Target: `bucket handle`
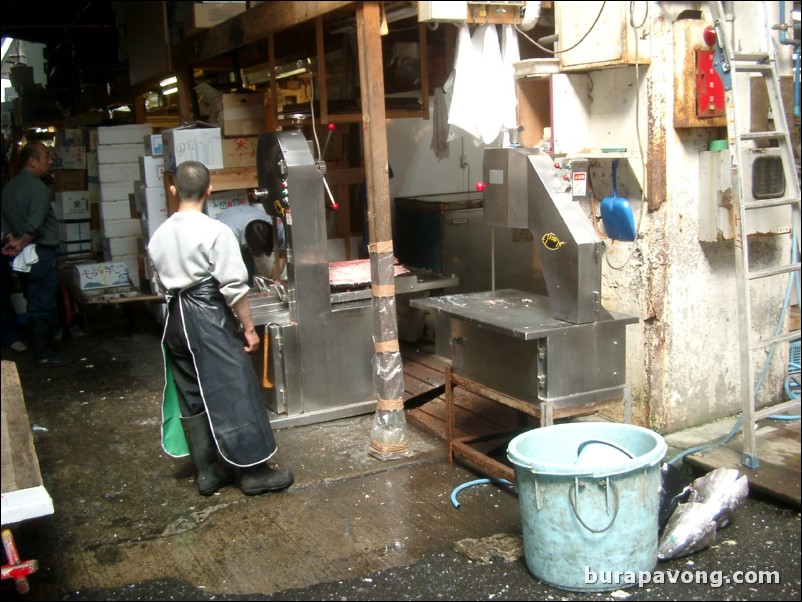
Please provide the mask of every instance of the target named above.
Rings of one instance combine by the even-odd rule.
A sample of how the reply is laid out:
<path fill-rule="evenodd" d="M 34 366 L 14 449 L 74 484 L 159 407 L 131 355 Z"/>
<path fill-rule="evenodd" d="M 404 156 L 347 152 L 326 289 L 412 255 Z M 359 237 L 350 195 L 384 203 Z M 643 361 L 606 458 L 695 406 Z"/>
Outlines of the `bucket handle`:
<path fill-rule="evenodd" d="M 599 486 L 609 492 L 611 489 L 613 493 L 614 509 L 613 515 L 608 525 L 601 529 L 595 529 L 589 526 L 579 515 L 576 502 L 576 495 L 573 491 L 579 487 L 578 478 L 575 484 L 569 485 L 568 496 L 570 505 L 575 516 L 582 526 L 586 528 L 590 532 L 598 534 L 606 531 L 611 528 L 616 519 L 619 508 L 619 497 L 617 488 L 614 482 L 612 482 L 608 478 L 599 482 Z"/>
<path fill-rule="evenodd" d="M 580 444 L 577 450 L 577 456 L 579 456 L 584 448 L 589 444 L 593 443 L 597 443 L 607 445 L 614 448 L 623 453 L 631 459 L 634 459 L 634 455 L 630 451 L 623 447 L 617 444 L 610 441 L 603 440 L 597 439 L 593 439 L 582 442 L 584 443 Z"/>

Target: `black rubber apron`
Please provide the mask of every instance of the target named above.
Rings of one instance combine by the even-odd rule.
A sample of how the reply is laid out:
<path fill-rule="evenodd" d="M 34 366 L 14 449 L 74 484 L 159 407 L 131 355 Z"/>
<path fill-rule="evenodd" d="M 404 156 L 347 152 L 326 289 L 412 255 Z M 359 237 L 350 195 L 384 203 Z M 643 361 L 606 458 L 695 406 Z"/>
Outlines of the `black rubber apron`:
<path fill-rule="evenodd" d="M 166 364 L 172 372 L 183 413 L 196 414 L 206 409 L 219 452 L 231 464 L 242 467 L 250 466 L 266 461 L 276 452 L 276 445 L 266 408 L 262 401 L 260 385 L 248 355 L 244 350 L 244 341 L 232 310 L 228 307 L 214 280 L 208 280 L 198 285 L 175 293 L 169 301 L 162 342 L 165 353 L 170 355 Z"/>

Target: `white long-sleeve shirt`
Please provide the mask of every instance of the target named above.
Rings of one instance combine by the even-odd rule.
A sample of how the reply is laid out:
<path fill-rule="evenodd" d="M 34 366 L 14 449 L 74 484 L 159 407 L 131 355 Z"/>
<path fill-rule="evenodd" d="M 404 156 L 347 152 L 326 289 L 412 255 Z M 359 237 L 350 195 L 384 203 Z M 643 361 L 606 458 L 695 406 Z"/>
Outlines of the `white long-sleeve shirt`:
<path fill-rule="evenodd" d="M 231 229 L 224 224 L 200 212 L 186 212 L 181 211 L 173 214 L 158 228 L 151 238 L 147 249 L 154 266 L 158 282 L 166 293 L 185 289 L 212 277 L 216 279 L 228 305 L 232 306 L 249 291 L 247 270 L 241 255 L 239 243 Z"/>

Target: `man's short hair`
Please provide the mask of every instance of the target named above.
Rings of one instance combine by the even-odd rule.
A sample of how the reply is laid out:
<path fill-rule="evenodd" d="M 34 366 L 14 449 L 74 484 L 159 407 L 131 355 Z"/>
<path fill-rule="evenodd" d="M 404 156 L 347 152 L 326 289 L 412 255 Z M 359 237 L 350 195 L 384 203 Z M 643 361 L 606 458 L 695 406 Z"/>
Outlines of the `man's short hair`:
<path fill-rule="evenodd" d="M 269 222 L 262 220 L 254 220 L 247 224 L 244 230 L 244 237 L 249 250 L 254 257 L 258 257 L 264 255 L 270 256 L 273 251 L 273 231 L 272 226 Z"/>
<path fill-rule="evenodd" d="M 208 168 L 202 163 L 195 161 L 187 161 L 178 165 L 176 170 L 174 182 L 177 192 L 179 198 L 183 200 L 198 200 L 204 197 L 209 186 L 210 182 L 210 174 Z"/>

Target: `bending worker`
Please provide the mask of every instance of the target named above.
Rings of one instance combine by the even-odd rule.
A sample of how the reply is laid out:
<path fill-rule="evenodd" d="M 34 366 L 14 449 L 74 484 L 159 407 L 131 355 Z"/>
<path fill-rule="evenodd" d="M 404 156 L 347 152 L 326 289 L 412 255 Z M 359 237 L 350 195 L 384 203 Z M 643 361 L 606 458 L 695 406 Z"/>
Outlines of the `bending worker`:
<path fill-rule="evenodd" d="M 245 205 L 228 207 L 218 215 L 217 219 L 228 226 L 234 233 L 240 244 L 240 250 L 248 272 L 248 285 L 253 287 L 253 278 L 254 274 L 280 280 L 284 267 L 284 259 L 282 255 L 285 245 L 285 237 L 283 223 L 278 219 L 275 228 L 273 217 L 269 216 L 261 206 Z M 274 255 L 274 248 L 279 249 Z"/>
<path fill-rule="evenodd" d="M 238 470 L 240 487 L 245 494 L 252 495 L 285 489 L 293 483 L 294 477 L 290 470 L 273 468 L 268 463 L 277 448 L 267 412 L 262 402 L 260 386 L 248 354 L 255 352 L 259 345 L 248 302 L 247 271 L 240 255 L 238 242 L 230 228 L 204 214 L 204 205 L 212 190 L 209 171 L 201 162 L 189 161 L 178 165 L 171 191 L 179 200 L 179 209 L 157 229 L 148 245 L 148 252 L 154 266 L 157 282 L 167 296 L 168 304 L 162 341 L 165 355 L 167 382 L 163 403 L 162 446 L 167 453 L 177 457 L 186 455 L 187 449 L 177 424 L 182 424 L 188 450 L 197 470 L 199 493 L 208 496 L 236 480 Z"/>

